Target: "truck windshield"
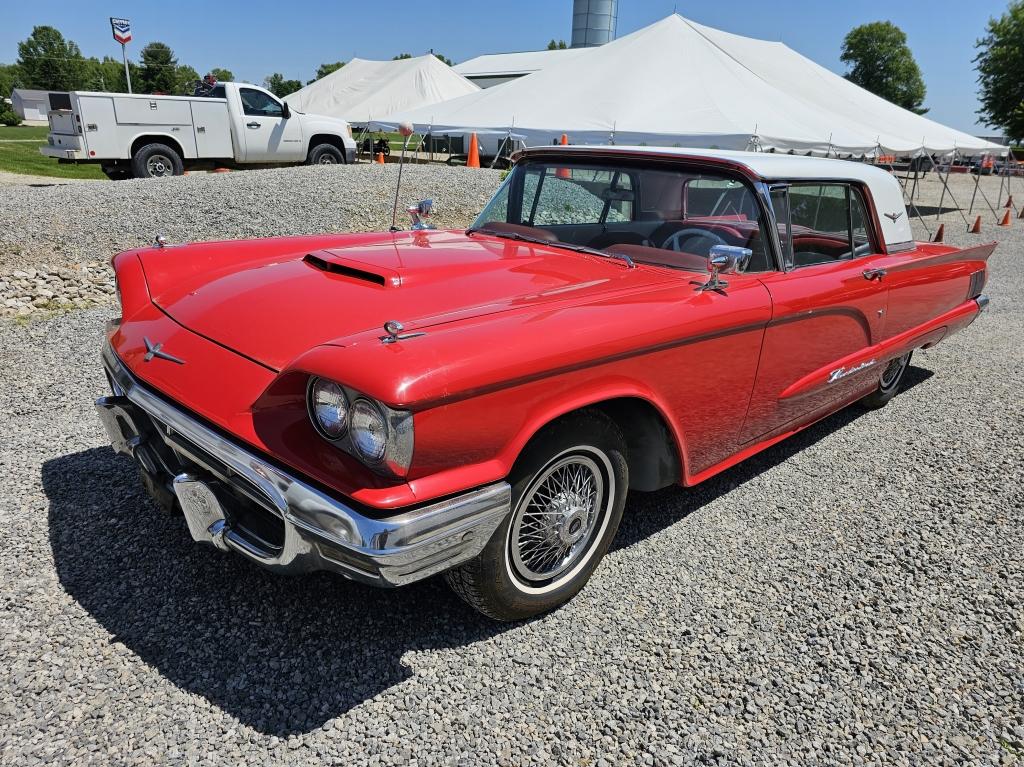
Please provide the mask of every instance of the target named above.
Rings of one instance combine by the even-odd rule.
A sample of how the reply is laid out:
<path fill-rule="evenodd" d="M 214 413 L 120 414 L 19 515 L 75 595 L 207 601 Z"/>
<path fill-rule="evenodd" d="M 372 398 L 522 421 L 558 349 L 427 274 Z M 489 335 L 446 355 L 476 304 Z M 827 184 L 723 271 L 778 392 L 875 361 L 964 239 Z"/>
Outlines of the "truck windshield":
<path fill-rule="evenodd" d="M 749 248 L 753 253 L 746 271 L 767 271 L 771 266 L 762 231 L 762 215 L 753 189 L 740 178 L 705 168 L 562 160 L 529 160 L 518 163 L 471 228 L 502 237 L 517 234 L 522 237 L 600 250 L 637 261 L 696 271 L 705 271 L 712 246 L 720 244 Z"/>

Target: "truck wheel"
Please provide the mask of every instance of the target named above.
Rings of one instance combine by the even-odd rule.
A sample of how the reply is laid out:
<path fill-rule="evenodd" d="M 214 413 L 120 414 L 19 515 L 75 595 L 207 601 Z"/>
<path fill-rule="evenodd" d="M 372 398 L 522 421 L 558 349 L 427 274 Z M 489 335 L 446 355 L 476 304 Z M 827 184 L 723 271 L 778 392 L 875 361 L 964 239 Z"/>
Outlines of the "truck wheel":
<path fill-rule="evenodd" d="M 902 379 L 911 359 L 912 351 L 887 363 L 880 376 L 878 388 L 873 392 L 862 399 L 860 404 L 869 409 L 878 409 L 885 406 L 895 395 L 899 389 Z"/>
<path fill-rule="evenodd" d="M 333 164 L 345 164 L 344 154 L 336 147 L 330 144 L 318 144 L 310 150 L 307 160 L 307 164 L 311 165 L 322 164 L 326 165 Z"/>
<path fill-rule="evenodd" d="M 512 511 L 477 557 L 445 574 L 447 582 L 460 597 L 477 610 L 493 619 L 505 621 L 523 619 L 554 609 L 571 599 L 583 588 L 611 543 L 621 519 L 629 484 L 625 441 L 615 422 L 597 411 L 582 411 L 558 421 L 541 431 L 525 450 L 512 472 Z"/>
<path fill-rule="evenodd" d="M 132 173 L 135 178 L 143 178 L 177 176 L 183 175 L 184 169 L 182 159 L 178 153 L 168 145 L 160 143 L 143 145 L 135 154 L 132 159 Z"/>

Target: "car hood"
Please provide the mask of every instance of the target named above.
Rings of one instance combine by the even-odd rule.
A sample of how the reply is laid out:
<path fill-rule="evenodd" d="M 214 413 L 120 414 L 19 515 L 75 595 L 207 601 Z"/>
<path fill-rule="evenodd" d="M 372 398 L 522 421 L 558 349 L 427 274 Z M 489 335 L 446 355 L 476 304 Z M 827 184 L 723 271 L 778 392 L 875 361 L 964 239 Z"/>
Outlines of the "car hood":
<path fill-rule="evenodd" d="M 138 251 L 153 302 L 180 325 L 277 371 L 301 354 L 322 344 L 344 345 L 351 336 L 383 328 L 385 321 L 398 320 L 407 332 L 535 304 L 582 300 L 667 279 L 659 270 L 631 269 L 623 262 L 546 246 L 457 231 L 431 231 L 210 243 Z"/>

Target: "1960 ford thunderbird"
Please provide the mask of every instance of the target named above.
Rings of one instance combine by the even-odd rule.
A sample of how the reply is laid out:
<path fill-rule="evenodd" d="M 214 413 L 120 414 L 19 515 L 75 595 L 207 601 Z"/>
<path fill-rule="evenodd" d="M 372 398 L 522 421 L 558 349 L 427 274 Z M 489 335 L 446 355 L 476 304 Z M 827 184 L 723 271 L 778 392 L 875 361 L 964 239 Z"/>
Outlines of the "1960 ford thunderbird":
<path fill-rule="evenodd" d="M 102 357 L 112 392 L 96 405 L 116 449 L 135 457 L 148 492 L 166 509 L 182 511 L 193 538 L 281 571 L 331 570 L 361 582 L 392 587 L 441 573 L 468 603 L 495 619 L 518 619 L 557 607 L 582 589 L 616 534 L 629 490 L 650 491 L 674 484 L 693 486 L 852 402 L 880 408 L 896 394 L 913 350 L 930 347 L 971 323 L 988 302 L 982 291 L 993 243 L 968 249 L 914 242 L 898 182 L 882 170 L 856 163 L 768 154 L 620 147 L 545 147 L 526 151 L 469 230 L 430 231 L 418 206 L 412 231 L 296 237 L 141 248 L 114 257 L 122 316 L 111 324 Z"/>

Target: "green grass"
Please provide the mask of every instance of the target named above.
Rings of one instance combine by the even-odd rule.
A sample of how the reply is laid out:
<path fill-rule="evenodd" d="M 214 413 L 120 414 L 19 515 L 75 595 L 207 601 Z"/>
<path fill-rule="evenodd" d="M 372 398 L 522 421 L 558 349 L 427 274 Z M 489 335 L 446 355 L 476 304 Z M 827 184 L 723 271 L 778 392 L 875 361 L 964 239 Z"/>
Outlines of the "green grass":
<path fill-rule="evenodd" d="M 60 164 L 56 159 L 42 156 L 39 152 L 39 147 L 45 145 L 45 140 L 38 143 L 21 143 L 0 141 L 0 171 L 6 171 L 11 173 L 26 174 L 59 178 L 82 179 L 106 179 L 98 165 L 84 165 Z"/>
<path fill-rule="evenodd" d="M 45 143 L 49 130 L 47 126 L 18 126 L 12 127 L 0 126 L 0 140 L 35 139 Z"/>

